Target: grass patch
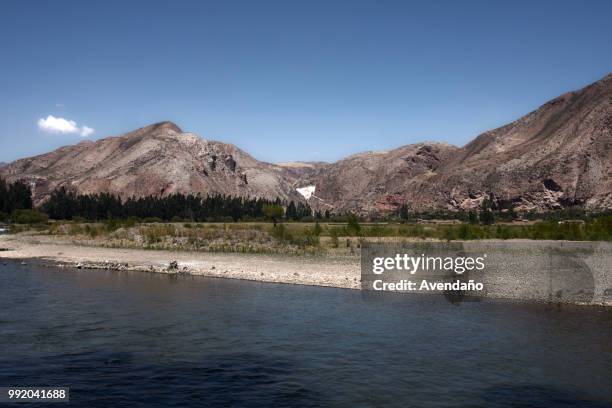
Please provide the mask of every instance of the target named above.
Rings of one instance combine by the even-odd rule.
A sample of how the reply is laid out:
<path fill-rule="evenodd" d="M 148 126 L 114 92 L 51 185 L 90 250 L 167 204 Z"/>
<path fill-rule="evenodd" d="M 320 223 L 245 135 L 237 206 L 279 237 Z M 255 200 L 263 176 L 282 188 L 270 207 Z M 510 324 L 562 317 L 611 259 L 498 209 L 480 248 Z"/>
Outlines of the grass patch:
<path fill-rule="evenodd" d="M 395 241 L 408 240 L 430 240 L 451 241 L 455 240 L 514 239 L 593 241 L 612 241 L 612 216 L 605 216 L 585 221 L 543 221 L 532 224 L 502 224 L 484 225 L 464 223 L 456 224 L 415 223 L 411 224 L 391 223 L 370 223 L 357 226 L 346 223 L 280 223 L 275 226 L 271 223 L 259 222 L 231 223 L 139 223 L 134 220 L 109 220 L 97 223 L 63 222 L 52 222 L 32 225 L 20 224 L 11 226 L 12 231 L 43 231 L 47 234 L 74 237 L 85 244 L 111 247 L 216 252 L 282 254 L 322 254 L 351 255 L 360 247 L 363 240 L 370 238 Z"/>

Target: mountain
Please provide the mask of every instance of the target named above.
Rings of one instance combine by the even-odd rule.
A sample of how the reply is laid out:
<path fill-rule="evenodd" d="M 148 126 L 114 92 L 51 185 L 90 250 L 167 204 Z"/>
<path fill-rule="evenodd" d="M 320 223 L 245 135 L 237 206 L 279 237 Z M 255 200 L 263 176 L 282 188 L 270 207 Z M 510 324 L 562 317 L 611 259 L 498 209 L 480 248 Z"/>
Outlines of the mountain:
<path fill-rule="evenodd" d="M 373 214 L 392 211 L 403 204 L 413 202 L 412 192 L 417 191 L 421 184 L 425 184 L 436 173 L 437 169 L 447 161 L 457 152 L 458 148 L 449 144 L 428 142 L 404 146 L 390 151 L 367 152 L 356 154 L 332 164 L 320 165 L 307 169 L 302 169 L 303 173 L 296 184 L 305 188 L 309 187 L 313 194 L 307 199 L 313 209 L 321 211 L 350 211 L 365 214 Z"/>
<path fill-rule="evenodd" d="M 354 210 L 365 214 L 392 211 L 405 202 L 414 210 L 440 209 L 451 210 L 465 210 L 480 207 L 484 199 L 490 200 L 495 208 L 512 207 L 519 210 L 533 210 L 542 211 L 576 205 L 595 210 L 612 209 L 612 73 L 601 80 L 578 91 L 564 94 L 523 117 L 505 126 L 483 133 L 462 148 L 433 143 L 413 145 L 387 152 L 375 152 L 359 154 L 321 168 L 315 172 L 307 172 L 297 184 L 312 185 L 313 195 L 309 200 L 315 207 L 325 206 L 339 210 Z"/>
<path fill-rule="evenodd" d="M 612 73 L 604 78 L 578 91 L 567 93 L 543 105 L 538 109 L 507 125 L 482 134 L 462 148 L 441 168 L 431 184 L 421 189 L 422 199 L 421 204 L 432 203 L 449 208 L 472 208 L 487 196 L 495 203 L 510 203 L 516 208 L 524 210 L 545 210 L 574 205 L 583 206 L 588 209 L 601 209 L 612 208 Z"/>
<path fill-rule="evenodd" d="M 20 179 L 29 182 L 33 187 L 35 203 L 41 204 L 53 189 L 63 186 L 82 193 L 111 192 L 123 197 L 185 193 L 218 193 L 236 196 L 279 198 L 286 200 L 305 200 L 316 210 L 338 212 L 353 211 L 365 215 L 388 213 L 407 203 L 413 210 L 442 209 L 455 211 L 478 208 L 486 198 L 495 207 L 542 211 L 576 205 L 593 210 L 612 209 L 612 74 L 580 90 L 562 95 L 508 125 L 483 133 L 461 148 L 442 143 L 428 142 L 404 146 L 390 151 L 360 153 L 333 163 L 314 163 L 300 162 L 272 164 L 259 161 L 233 145 L 203 139 L 192 133 L 185 133 L 174 123 L 164 122 L 142 128 L 124 135 L 63 147 L 47 154 L 19 160 L 0 167 L 0 175 L 10 181 Z"/>
<path fill-rule="evenodd" d="M 258 161 L 233 145 L 203 139 L 191 133 L 184 133 L 175 123 L 163 122 L 142 128 L 118 137 L 108 137 L 95 142 L 87 141 L 71 146 L 66 146 L 49 153 L 16 161 L 0 169 L 0 175 L 10 180 L 20 179 L 28 181 L 33 187 L 35 204 L 43 202 L 53 190 L 63 186 L 83 194 L 102 192 L 111 192 L 125 198 L 134 196 L 163 195 L 174 193 L 218 193 L 237 196 L 295 199 L 301 198 L 288 182 L 288 178 L 281 167 Z"/>

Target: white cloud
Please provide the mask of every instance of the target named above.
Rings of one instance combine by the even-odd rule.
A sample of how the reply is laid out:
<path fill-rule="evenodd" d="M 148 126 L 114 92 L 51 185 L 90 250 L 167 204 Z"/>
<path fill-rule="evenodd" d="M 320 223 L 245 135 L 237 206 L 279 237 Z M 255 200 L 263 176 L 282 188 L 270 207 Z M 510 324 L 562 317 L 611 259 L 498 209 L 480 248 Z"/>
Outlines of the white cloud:
<path fill-rule="evenodd" d="M 83 137 L 86 137 L 94 133 L 94 129 L 87 126 L 79 127 L 75 121 L 74 121 L 59 117 L 54 117 L 53 115 L 49 115 L 44 119 L 42 118 L 38 120 L 38 126 L 41 131 L 58 134 L 78 134 Z"/>
<path fill-rule="evenodd" d="M 39 119 L 38 124 L 39 128 L 43 131 L 51 133 L 60 133 L 64 134 L 75 133 L 79 132 L 76 122 L 62 118 L 57 118 L 49 114 L 46 119 Z"/>
<path fill-rule="evenodd" d="M 94 133 L 94 129 L 87 126 L 82 126 L 80 133 L 80 134 L 82 137 L 86 137 Z"/>

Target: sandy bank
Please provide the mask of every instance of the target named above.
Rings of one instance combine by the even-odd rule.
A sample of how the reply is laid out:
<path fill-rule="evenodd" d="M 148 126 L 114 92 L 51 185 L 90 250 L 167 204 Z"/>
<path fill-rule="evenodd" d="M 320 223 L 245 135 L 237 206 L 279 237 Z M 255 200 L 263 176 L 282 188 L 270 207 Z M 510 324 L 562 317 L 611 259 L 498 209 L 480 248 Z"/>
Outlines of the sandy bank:
<path fill-rule="evenodd" d="M 129 270 L 173 274 L 185 274 L 256 281 L 360 289 L 361 285 L 360 257 L 356 255 L 312 256 L 263 255 L 110 248 L 81 245 L 67 238 L 44 235 L 29 235 L 24 233 L 15 235 L 0 235 L 0 258 L 11 259 L 37 259 L 62 266 L 78 267 L 89 269 Z M 450 246 L 458 246 L 456 253 L 487 253 L 489 266 L 480 272 L 473 271 L 469 278 L 483 283 L 487 290 L 479 293 L 479 297 L 587 305 L 612 306 L 612 243 L 603 242 L 534 241 L 517 240 L 513 241 L 479 241 L 453 242 Z M 420 245 L 415 243 L 403 245 Z"/>
<path fill-rule="evenodd" d="M 112 269 L 142 271 L 165 273 L 185 273 L 195 275 L 273 282 L 358 289 L 360 285 L 360 265 L 358 256 L 341 258 L 322 257 L 234 254 L 125 249 L 80 246 L 57 237 L 19 235 L 0 235 L 0 258 L 11 259 L 41 259 L 62 265 L 96 269 Z M 176 268 L 170 266 L 172 261 L 176 261 Z"/>

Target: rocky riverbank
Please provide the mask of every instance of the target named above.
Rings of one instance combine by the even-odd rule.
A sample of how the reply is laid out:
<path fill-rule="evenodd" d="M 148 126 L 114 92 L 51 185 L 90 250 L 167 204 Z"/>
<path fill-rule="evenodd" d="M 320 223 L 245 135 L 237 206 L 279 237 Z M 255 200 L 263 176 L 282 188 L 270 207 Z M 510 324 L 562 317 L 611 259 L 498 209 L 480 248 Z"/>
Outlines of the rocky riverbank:
<path fill-rule="evenodd" d="M 306 256 L 219 253 L 113 248 L 80 245 L 75 241 L 47 235 L 22 234 L 0 235 L 0 259 L 33 260 L 55 266 L 94 269 L 136 271 L 179 275 L 185 274 L 221 278 L 241 279 L 254 281 L 361 289 L 360 257 L 356 254 L 343 256 L 336 255 Z M 480 275 L 474 273 L 473 278 L 483 283 L 487 290 L 482 293 L 482 298 L 496 298 L 528 301 L 606 306 L 612 306 L 612 244 L 604 242 L 599 243 L 558 241 L 518 241 L 482 241 L 458 242 L 451 244 L 461 246 L 461 252 L 474 253 L 487 253 L 490 266 Z"/>
<path fill-rule="evenodd" d="M 78 245 L 71 241 L 52 236 L 15 234 L 0 236 L 0 258 L 21 260 L 36 259 L 59 265 L 87 269 L 127 270 L 174 274 L 185 274 L 271 282 L 335 287 L 356 289 L 360 288 L 360 271 L 359 258 L 355 256 L 338 257 L 312 256 L 295 256 L 193 252 L 92 247 Z"/>

